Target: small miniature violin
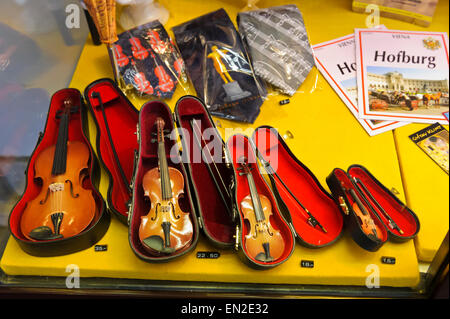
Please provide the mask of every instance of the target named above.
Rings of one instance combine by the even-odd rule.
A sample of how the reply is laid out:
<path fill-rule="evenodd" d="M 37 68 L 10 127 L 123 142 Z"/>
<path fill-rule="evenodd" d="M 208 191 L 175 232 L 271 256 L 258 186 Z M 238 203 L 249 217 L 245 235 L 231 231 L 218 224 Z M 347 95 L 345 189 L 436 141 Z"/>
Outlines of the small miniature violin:
<path fill-rule="evenodd" d="M 133 37 L 132 36 L 129 40 L 130 44 L 131 42 L 132 48 L 131 46 L 133 56 L 137 59 L 139 60 L 143 60 L 148 57 L 148 50 L 142 46 L 142 45 L 139 38 Z"/>
<path fill-rule="evenodd" d="M 353 189 L 348 189 L 354 201 L 352 207 L 354 211 L 358 218 L 359 218 L 362 230 L 370 237 L 374 238 L 376 240 L 381 240 L 380 236 L 382 234 L 380 229 L 375 223 L 369 213 L 364 206 Z"/>
<path fill-rule="evenodd" d="M 247 158 L 243 157 L 238 162 L 242 165 L 238 169 L 240 177 L 246 174 L 250 192 L 240 203 L 242 213 L 244 217 L 250 224 L 249 231 L 245 238 L 245 247 L 251 257 L 262 262 L 272 262 L 280 258 L 285 248 L 285 242 L 280 232 L 272 227 L 269 219 L 272 214 L 271 202 L 266 196 L 258 194 L 256 186 L 251 171 L 252 169 L 249 165 Z"/>
<path fill-rule="evenodd" d="M 156 121 L 158 149 L 158 167 L 151 169 L 144 175 L 142 184 L 145 196 L 149 198 L 151 202 L 151 207 L 149 213 L 141 218 L 141 222 L 139 230 L 139 237 L 143 245 L 150 253 L 158 254 L 170 254 L 188 247 L 192 241 L 193 235 L 193 226 L 188 213 L 182 211 L 177 200 L 183 195 L 184 185 L 184 179 L 182 173 L 175 168 L 168 166 L 166 155 L 164 139 L 164 120 L 158 116 Z"/>
<path fill-rule="evenodd" d="M 129 62 L 129 58 L 123 52 L 123 50 L 121 46 L 117 44 L 116 43 L 113 47 L 117 63 L 120 67 L 122 67 L 126 66 Z"/>
<path fill-rule="evenodd" d="M 143 72 L 139 72 L 135 74 L 134 79 L 139 91 L 145 93 L 149 95 L 152 95 L 154 92 L 154 90 L 150 82 L 148 81 Z"/>
<path fill-rule="evenodd" d="M 155 74 L 157 77 L 159 81 L 158 88 L 163 92 L 169 92 L 174 89 L 175 84 L 162 65 L 158 65 L 154 70 Z"/>
<path fill-rule="evenodd" d="M 72 100 L 66 99 L 64 103 L 64 110 L 59 112 L 60 120 L 57 140 L 56 144 L 45 149 L 37 156 L 34 166 L 35 172 L 35 179 L 42 182 L 41 192 L 35 199 L 28 202 L 20 221 L 21 231 L 26 238 L 34 241 L 67 238 L 79 234 L 91 224 L 96 212 L 96 204 L 91 191 L 83 187 L 83 180 L 88 177 L 87 171 L 90 154 L 88 147 L 84 143 L 77 141 L 68 141 L 68 127 L 70 114 L 76 112 L 77 108 L 72 107 Z"/>

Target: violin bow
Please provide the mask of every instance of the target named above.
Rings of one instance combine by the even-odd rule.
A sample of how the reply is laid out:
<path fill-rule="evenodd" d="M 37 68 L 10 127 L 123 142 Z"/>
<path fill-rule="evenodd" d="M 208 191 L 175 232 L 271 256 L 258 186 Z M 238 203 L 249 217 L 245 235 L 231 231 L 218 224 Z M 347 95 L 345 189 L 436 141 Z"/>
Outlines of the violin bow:
<path fill-rule="evenodd" d="M 365 185 L 359 178 L 353 177 L 353 179 L 360 192 L 363 196 L 363 198 L 370 209 L 374 212 L 374 209 L 366 197 L 366 194 L 377 207 L 380 211 L 388 220 L 388 224 L 391 229 L 396 229 L 400 234 L 404 233 L 391 217 L 378 202 L 374 197 L 369 191 Z"/>
<path fill-rule="evenodd" d="M 307 220 L 307 221 L 314 229 L 317 225 L 324 233 L 327 233 L 327 230 L 325 228 L 317 219 L 298 199 L 284 182 L 268 161 L 264 159 L 256 147 L 256 151 L 257 155 L 261 162 L 264 167 L 268 170 L 270 174 L 275 176 L 280 182 L 283 186 L 288 192 L 291 196 L 298 204 L 307 214 L 308 215 Z"/>
<path fill-rule="evenodd" d="M 196 143 L 200 150 L 201 155 L 211 176 L 212 177 L 217 189 L 224 204 L 226 208 L 230 214 L 230 216 L 233 216 L 233 211 L 230 207 L 229 204 L 225 198 L 225 196 L 222 191 L 222 188 L 220 187 L 215 175 L 210 166 L 206 158 L 202 147 L 201 140 L 201 133 L 200 136 L 196 129 L 200 130 L 199 126 L 195 119 L 191 119 L 191 124 L 193 132 L 194 139 Z M 223 187 L 223 189 L 228 197 L 231 198 L 231 196 L 227 189 L 225 184 L 210 152 L 208 148 L 208 152 L 212 161 L 211 161 L 214 165 L 216 171 Z M 206 149 L 208 147 L 205 145 Z"/>

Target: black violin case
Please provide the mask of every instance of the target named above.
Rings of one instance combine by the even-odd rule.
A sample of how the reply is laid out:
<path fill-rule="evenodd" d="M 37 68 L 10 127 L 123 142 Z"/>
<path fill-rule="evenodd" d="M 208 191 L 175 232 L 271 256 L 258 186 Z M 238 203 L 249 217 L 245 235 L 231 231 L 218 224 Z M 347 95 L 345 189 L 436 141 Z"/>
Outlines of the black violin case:
<path fill-rule="evenodd" d="M 251 267 L 257 269 L 269 269 L 279 265 L 289 259 L 293 252 L 295 247 L 295 241 L 294 230 L 291 225 L 285 218 L 271 189 L 263 177 L 259 168 L 254 144 L 246 135 L 237 134 L 230 137 L 227 142 L 227 147 L 229 151 L 234 170 L 235 182 L 236 180 L 234 191 L 235 202 L 239 212 L 238 219 L 238 223 L 237 242 L 240 248 L 239 253 L 241 260 Z M 247 159 L 252 168 L 252 174 L 258 194 L 266 196 L 269 200 L 272 214 L 269 218 L 269 222 L 273 229 L 279 231 L 285 244 L 284 250 L 279 258 L 269 262 L 262 261 L 249 254 L 246 247 L 246 236 L 253 231 L 249 222 L 245 217 L 240 204 L 246 196 L 250 194 L 249 184 L 245 175 L 241 175 L 241 166 L 240 162 L 243 157 Z"/>
<path fill-rule="evenodd" d="M 98 186 L 100 174 L 94 154 L 85 132 L 87 129 L 87 112 L 82 96 L 78 90 L 70 88 L 65 88 L 54 93 L 51 99 L 44 132 L 40 134 L 36 146 L 29 159 L 25 173 L 26 181 L 26 185 L 24 191 L 19 200 L 13 208 L 9 216 L 9 230 L 13 237 L 24 251 L 31 255 L 43 257 L 46 256 L 55 256 L 73 253 L 87 248 L 93 245 L 101 239 L 109 227 L 110 220 L 110 216 L 106 208 L 106 204 L 103 199 L 98 190 Z M 74 106 L 79 106 L 76 113 L 71 114 L 68 130 L 68 141 L 79 141 L 84 143 L 89 149 L 90 155 L 88 173 L 88 177 L 83 180 L 83 187 L 92 191 L 96 206 L 95 215 L 92 221 L 88 227 L 78 235 L 71 237 L 51 240 L 33 241 L 26 238 L 23 234 L 20 228 L 20 223 L 21 217 L 29 201 L 34 200 L 41 193 L 42 183 L 39 179 L 35 179 L 35 162 L 39 154 L 45 149 L 56 144 L 58 133 L 59 121 L 57 118 L 58 111 L 62 111 L 64 107 L 63 102 L 66 98 L 70 98 L 73 102 Z"/>
<path fill-rule="evenodd" d="M 404 242 L 415 237 L 420 229 L 420 223 L 415 213 L 404 204 L 363 166 L 359 165 L 353 165 L 348 168 L 347 172 L 339 168 L 334 169 L 326 179 L 326 181 L 335 199 L 339 205 L 345 217 L 346 228 L 355 242 L 362 248 L 368 251 L 374 252 L 380 249 L 386 241 L 391 240 L 394 242 Z M 361 202 L 367 210 L 375 224 L 379 227 L 381 233 L 378 239 L 367 235 L 363 230 L 361 226 L 361 219 L 355 212 L 353 208 L 355 201 L 348 191 L 344 191 L 353 189 Z M 373 199 L 384 209 L 398 226 L 401 232 L 396 228 L 393 229 L 389 227 L 389 221 L 374 202 Z M 359 179 L 365 186 L 367 190 L 372 196 L 368 195 L 362 187 L 358 188 L 354 178 Z"/>
<path fill-rule="evenodd" d="M 294 155 L 277 131 L 269 126 L 260 126 L 254 132 L 252 138 L 258 152 L 258 158 L 269 179 L 280 209 L 291 226 L 300 244 L 309 248 L 320 248 L 333 244 L 342 234 L 344 223 L 342 214 L 333 197 L 325 190 L 312 172 L 299 160 Z M 319 224 L 315 225 L 308 222 L 309 216 L 306 211 L 307 209 Z M 323 230 L 319 225 L 323 226 Z"/>

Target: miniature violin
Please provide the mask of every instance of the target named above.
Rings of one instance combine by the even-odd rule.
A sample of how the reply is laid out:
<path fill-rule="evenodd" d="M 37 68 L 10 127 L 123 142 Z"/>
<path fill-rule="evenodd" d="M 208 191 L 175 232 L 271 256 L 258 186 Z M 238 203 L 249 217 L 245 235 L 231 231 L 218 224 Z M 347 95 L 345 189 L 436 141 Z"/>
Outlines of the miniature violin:
<path fill-rule="evenodd" d="M 154 90 L 151 84 L 146 78 L 144 73 L 143 72 L 139 72 L 135 74 L 134 79 L 139 91 L 145 93 L 149 95 L 152 95 L 154 92 Z"/>
<path fill-rule="evenodd" d="M 173 89 L 175 85 L 172 79 L 168 74 L 162 65 L 157 65 L 154 71 L 159 81 L 158 88 L 163 92 L 169 92 Z"/>
<path fill-rule="evenodd" d="M 130 40 L 129 40 L 132 46 L 131 49 L 132 49 L 132 53 L 135 58 L 139 60 L 143 60 L 148 57 L 148 50 L 142 46 L 142 45 L 139 38 L 133 37 L 131 37 Z"/>
<path fill-rule="evenodd" d="M 370 237 L 374 238 L 376 240 L 381 240 L 380 235 L 381 237 L 381 231 L 379 227 L 375 224 L 372 218 L 358 197 L 353 189 L 350 189 L 349 191 L 354 201 L 352 207 L 354 211 L 358 218 L 359 218 L 362 230 Z"/>
<path fill-rule="evenodd" d="M 272 214 L 270 201 L 266 196 L 258 194 L 257 189 L 251 171 L 252 169 L 249 165 L 247 158 L 244 157 L 239 160 L 241 166 L 238 170 L 240 176 L 246 175 L 249 187 L 250 194 L 243 199 L 240 204 L 244 218 L 250 223 L 249 232 L 245 237 L 245 247 L 251 257 L 262 262 L 271 262 L 280 258 L 285 248 L 285 242 L 280 232 L 274 229 L 270 223 L 270 217 Z"/>
<path fill-rule="evenodd" d="M 123 52 L 123 50 L 121 46 L 117 44 L 116 43 L 113 47 L 116 58 L 117 64 L 121 67 L 122 67 L 126 66 L 129 62 L 129 58 Z"/>
<path fill-rule="evenodd" d="M 158 149 L 158 167 L 151 169 L 144 175 L 142 184 L 145 196 L 149 198 L 151 202 L 151 207 L 149 213 L 141 218 L 141 222 L 139 230 L 139 238 L 143 245 L 150 253 L 159 254 L 171 254 L 184 248 L 189 246 L 192 241 L 193 235 L 193 226 L 188 213 L 182 211 L 177 200 L 183 195 L 184 185 L 184 179 L 182 173 L 175 168 L 168 166 L 166 155 L 164 139 L 164 120 L 158 116 L 156 121 Z"/>
<path fill-rule="evenodd" d="M 88 177 L 87 171 L 90 154 L 89 148 L 83 143 L 79 141 L 68 141 L 69 114 L 77 112 L 77 107 L 73 107 L 71 100 L 67 99 L 64 102 L 64 110 L 57 113 L 60 120 L 56 144 L 44 149 L 37 157 L 34 165 L 35 173 L 35 179 L 42 182 L 41 192 L 35 199 L 28 202 L 20 222 L 21 231 L 27 239 L 36 241 L 43 240 L 49 240 L 72 237 L 80 233 L 90 225 L 96 213 L 96 204 L 91 190 L 83 188 L 83 180 Z"/>

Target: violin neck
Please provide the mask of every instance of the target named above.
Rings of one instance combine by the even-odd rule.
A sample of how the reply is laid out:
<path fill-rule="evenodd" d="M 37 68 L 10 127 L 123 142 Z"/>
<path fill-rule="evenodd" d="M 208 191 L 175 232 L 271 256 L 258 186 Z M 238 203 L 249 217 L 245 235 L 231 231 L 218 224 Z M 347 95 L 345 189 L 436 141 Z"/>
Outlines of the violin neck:
<path fill-rule="evenodd" d="M 52 171 L 52 175 L 56 176 L 64 174 L 66 171 L 67 149 L 69 118 L 69 113 L 62 113 L 61 117 L 58 134 L 57 142 L 55 148 Z"/>
<path fill-rule="evenodd" d="M 172 192 L 169 171 L 168 164 L 166 156 L 165 145 L 164 141 L 160 141 L 162 142 L 158 142 L 158 153 L 159 165 L 161 185 L 162 196 L 164 200 L 168 200 L 173 197 L 172 196 Z"/>
<path fill-rule="evenodd" d="M 252 202 L 254 209 L 255 215 L 257 222 L 260 222 L 265 220 L 265 219 L 262 207 L 257 189 L 252 175 L 250 171 L 247 175 L 247 178 L 249 186 L 250 194 L 252 201 Z"/>

